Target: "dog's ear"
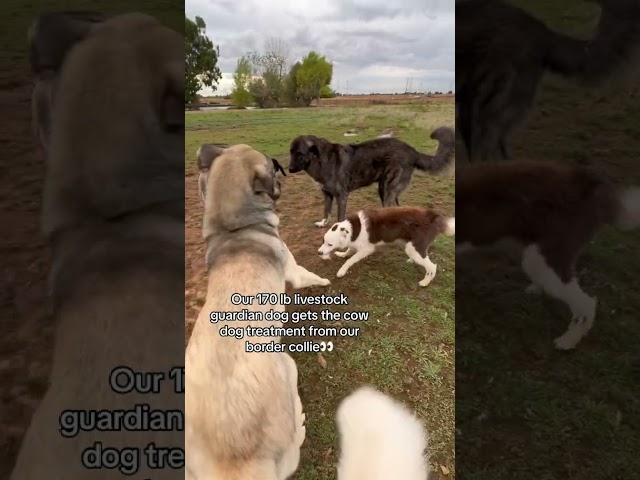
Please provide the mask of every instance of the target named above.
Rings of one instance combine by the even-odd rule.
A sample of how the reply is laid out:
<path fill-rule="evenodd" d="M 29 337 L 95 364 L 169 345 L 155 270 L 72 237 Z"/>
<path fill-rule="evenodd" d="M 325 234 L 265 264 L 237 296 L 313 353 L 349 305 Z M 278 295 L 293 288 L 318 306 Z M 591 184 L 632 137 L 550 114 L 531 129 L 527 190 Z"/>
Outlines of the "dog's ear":
<path fill-rule="evenodd" d="M 103 21 L 107 18 L 105 15 L 94 12 L 82 11 L 70 11 L 68 12 L 54 12 L 41 15 L 33 22 L 29 30 L 29 56 L 32 69 L 36 74 L 49 70 L 58 71 L 62 65 L 67 54 L 75 44 L 84 39 L 90 32 L 94 25 Z"/>
<path fill-rule="evenodd" d="M 285 177 L 286 175 L 286 173 L 283 167 L 275 158 L 271 158 L 276 174 L 279 170 Z"/>
<path fill-rule="evenodd" d="M 58 76 L 61 68 L 68 53 L 74 45 L 86 38 L 95 24 L 105 19 L 103 15 L 91 12 L 57 12 L 42 15 L 33 22 L 28 33 L 29 57 L 31 68 L 35 78 L 35 85 L 32 94 L 32 128 L 39 147 L 44 154 L 45 160 L 48 155 L 48 148 L 50 139 L 52 114 Z"/>
<path fill-rule="evenodd" d="M 278 199 L 280 195 L 280 189 L 279 184 L 275 177 L 275 173 L 271 171 L 265 171 L 262 169 L 258 169 L 254 176 L 252 185 L 254 194 L 261 194 L 265 193 L 274 201 Z"/>
<path fill-rule="evenodd" d="M 314 137 L 311 136 L 307 136 L 305 140 L 308 150 L 308 152 L 317 157 L 320 157 L 320 153 L 319 148 L 316 142 Z"/>

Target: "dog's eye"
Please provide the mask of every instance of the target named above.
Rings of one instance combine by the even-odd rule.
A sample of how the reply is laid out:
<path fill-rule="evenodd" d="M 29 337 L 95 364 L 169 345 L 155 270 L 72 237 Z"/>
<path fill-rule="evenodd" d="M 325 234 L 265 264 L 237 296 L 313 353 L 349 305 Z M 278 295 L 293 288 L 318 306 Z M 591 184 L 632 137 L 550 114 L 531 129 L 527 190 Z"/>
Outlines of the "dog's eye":
<path fill-rule="evenodd" d="M 329 247 L 332 247 L 334 245 L 332 244 L 328 244 Z"/>

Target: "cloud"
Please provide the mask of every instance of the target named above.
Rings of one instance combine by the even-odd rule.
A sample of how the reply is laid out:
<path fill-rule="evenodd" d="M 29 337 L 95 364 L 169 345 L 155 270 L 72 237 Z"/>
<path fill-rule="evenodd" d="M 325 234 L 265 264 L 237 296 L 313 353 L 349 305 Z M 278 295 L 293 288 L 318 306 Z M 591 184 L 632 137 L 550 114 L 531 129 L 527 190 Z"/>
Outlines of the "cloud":
<path fill-rule="evenodd" d="M 399 0 L 392 2 L 385 0 L 299 0 L 295 2 L 288 0 L 245 0 L 241 2 L 228 0 L 186 0 L 186 10 L 188 17 L 201 16 L 207 24 L 207 34 L 220 48 L 220 67 L 224 75 L 218 89 L 220 93 L 228 93 L 232 85 L 231 79 L 238 57 L 251 51 L 263 49 L 265 41 L 270 38 L 279 38 L 288 43 L 290 62 L 298 61 L 311 50 L 317 51 L 334 63 L 333 88 L 343 92 L 354 93 L 380 92 L 384 93 L 403 92 L 408 84 L 414 89 L 447 91 L 454 88 L 454 54 L 455 39 L 454 2 L 450 0 Z"/>

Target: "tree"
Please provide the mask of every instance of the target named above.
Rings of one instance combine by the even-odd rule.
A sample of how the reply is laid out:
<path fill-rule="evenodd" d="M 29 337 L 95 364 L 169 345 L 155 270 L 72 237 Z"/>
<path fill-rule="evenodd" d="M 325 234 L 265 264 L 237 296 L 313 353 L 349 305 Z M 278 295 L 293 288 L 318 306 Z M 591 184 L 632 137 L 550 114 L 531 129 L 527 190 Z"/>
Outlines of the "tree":
<path fill-rule="evenodd" d="M 285 88 L 286 70 L 288 62 L 289 48 L 285 41 L 279 38 L 271 37 L 265 43 L 264 54 L 256 51 L 247 54 L 253 66 L 254 72 L 262 77 L 261 81 L 256 80 L 252 82 L 252 87 L 250 90 L 259 106 L 264 107 L 272 107 L 277 106 L 285 101 Z"/>
<path fill-rule="evenodd" d="M 272 108 L 280 105 L 283 95 L 282 82 L 275 71 L 266 71 L 261 78 L 258 78 L 252 81 L 249 86 L 249 90 L 251 94 L 260 108 Z"/>
<path fill-rule="evenodd" d="M 312 100 L 320 98 L 321 90 L 331 82 L 333 66 L 324 57 L 313 51 L 311 51 L 302 61 L 296 73 L 297 90 L 298 96 L 304 105 L 310 105 Z"/>
<path fill-rule="evenodd" d="M 249 90 L 249 85 L 252 73 L 252 67 L 249 58 L 243 56 L 238 59 L 236 69 L 234 75 L 234 89 L 231 96 L 235 105 L 239 107 L 243 108 L 250 104 L 252 100 L 252 96 Z"/>
<path fill-rule="evenodd" d="M 259 108 L 264 108 L 268 107 L 268 99 L 269 95 L 264 82 L 262 78 L 256 78 L 250 82 L 249 86 L 249 90 L 250 94 L 256 103 Z"/>
<path fill-rule="evenodd" d="M 281 79 L 284 78 L 288 62 L 289 52 L 289 48 L 285 41 L 279 38 L 271 37 L 265 41 L 264 53 L 260 53 L 256 51 L 250 53 L 249 57 L 253 65 L 255 70 L 258 74 L 262 75 L 266 72 L 270 72 Z"/>
<path fill-rule="evenodd" d="M 185 16 L 185 104 L 193 103 L 196 99 L 199 91 L 205 86 L 211 87 L 215 90 L 218 81 L 222 76 L 217 64 L 219 53 L 219 49 L 205 34 L 206 26 L 204 20 L 200 17 L 196 16 L 194 22 Z"/>
<path fill-rule="evenodd" d="M 336 96 L 334 91 L 333 91 L 329 85 L 325 85 L 321 88 L 320 93 L 320 98 L 332 98 Z"/>
<path fill-rule="evenodd" d="M 294 106 L 300 105 L 300 99 L 298 94 L 297 73 L 301 65 L 301 62 L 296 62 L 291 68 L 284 82 L 284 93 L 283 91 L 284 101 L 288 104 Z"/>
<path fill-rule="evenodd" d="M 272 37 L 265 42 L 265 60 L 267 64 L 267 69 L 275 74 L 279 79 L 283 79 L 285 75 L 288 62 L 289 50 L 287 43 L 280 38 Z"/>

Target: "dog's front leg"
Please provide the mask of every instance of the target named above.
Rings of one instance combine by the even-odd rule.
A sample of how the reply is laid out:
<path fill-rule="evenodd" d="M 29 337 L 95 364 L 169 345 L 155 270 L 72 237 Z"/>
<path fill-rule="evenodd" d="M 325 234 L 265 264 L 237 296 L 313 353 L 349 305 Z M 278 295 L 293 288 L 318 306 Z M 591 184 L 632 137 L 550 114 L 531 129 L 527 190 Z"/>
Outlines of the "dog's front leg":
<path fill-rule="evenodd" d="M 298 265 L 294 257 L 284 242 L 287 257 L 285 263 L 285 281 L 290 283 L 294 289 L 298 289 L 313 286 L 326 286 L 330 284 L 330 280 L 321 277 L 307 270 L 303 266 Z"/>
<path fill-rule="evenodd" d="M 322 189 L 324 197 L 324 215 L 323 219 L 314 223 L 318 227 L 324 227 L 328 225 L 328 221 L 330 216 L 333 202 L 333 195 L 326 191 Z"/>
<path fill-rule="evenodd" d="M 351 257 L 347 259 L 340 269 L 338 270 L 337 275 L 338 278 L 342 278 L 348 271 L 351 266 L 372 254 L 376 250 L 373 248 L 369 248 L 367 249 L 359 250 Z"/>
<path fill-rule="evenodd" d="M 342 194 L 337 196 L 338 210 L 338 217 L 337 221 L 340 222 L 346 219 L 347 198 L 347 194 Z"/>

